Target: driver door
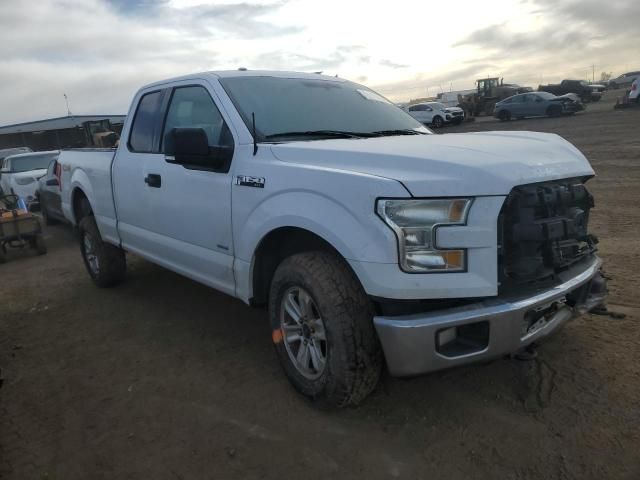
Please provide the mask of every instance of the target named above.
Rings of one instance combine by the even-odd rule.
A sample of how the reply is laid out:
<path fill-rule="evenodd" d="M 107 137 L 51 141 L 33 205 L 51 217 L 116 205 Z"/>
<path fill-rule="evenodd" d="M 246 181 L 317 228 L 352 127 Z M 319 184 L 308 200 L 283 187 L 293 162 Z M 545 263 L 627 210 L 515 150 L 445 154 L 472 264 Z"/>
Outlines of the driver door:
<path fill-rule="evenodd" d="M 130 189 L 135 189 L 136 206 L 123 201 L 122 195 L 129 196 L 131 192 L 123 192 L 118 201 L 130 214 L 128 218 L 121 218 L 119 226 L 123 243 L 128 239 L 128 248 L 172 270 L 232 295 L 235 290 L 233 271 L 233 248 L 231 232 L 231 177 L 229 164 L 222 171 L 213 168 L 186 166 L 168 162 L 164 149 L 165 137 L 174 128 L 182 127 L 201 128 L 205 131 L 210 147 L 235 145 L 226 120 L 220 112 L 206 83 L 195 83 L 191 80 L 184 84 L 179 83 L 165 91 L 161 109 L 161 120 L 158 124 L 154 151 L 143 155 L 144 158 L 131 158 L 132 162 L 139 161 L 130 173 L 119 169 L 120 177 L 114 182 L 116 186 L 130 182 Z M 119 162 L 125 163 L 127 159 L 122 157 Z"/>

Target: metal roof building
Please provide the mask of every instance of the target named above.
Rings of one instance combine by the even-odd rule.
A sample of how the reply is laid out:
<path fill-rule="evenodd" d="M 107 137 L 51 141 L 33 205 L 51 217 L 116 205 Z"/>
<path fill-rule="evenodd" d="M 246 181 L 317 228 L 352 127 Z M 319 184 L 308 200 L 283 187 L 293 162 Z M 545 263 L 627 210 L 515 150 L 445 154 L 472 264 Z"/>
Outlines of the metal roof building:
<path fill-rule="evenodd" d="M 6 148 L 27 146 L 35 151 L 90 146 L 88 138 L 92 132 L 87 126 L 94 122 L 108 121 L 112 130 L 120 133 L 126 115 L 71 115 L 67 116 L 15 124 L 0 127 L 0 148 Z"/>

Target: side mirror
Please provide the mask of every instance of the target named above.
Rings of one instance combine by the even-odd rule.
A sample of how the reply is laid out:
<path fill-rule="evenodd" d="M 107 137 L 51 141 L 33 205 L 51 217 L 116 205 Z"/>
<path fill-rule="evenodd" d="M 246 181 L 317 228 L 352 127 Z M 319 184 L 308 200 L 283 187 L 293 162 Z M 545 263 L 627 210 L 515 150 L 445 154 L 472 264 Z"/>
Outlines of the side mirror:
<path fill-rule="evenodd" d="M 204 129 L 200 128 L 172 128 L 165 136 L 164 143 L 167 162 L 183 165 L 188 168 L 199 168 L 215 170 L 221 169 L 230 162 L 233 154 L 233 146 L 209 146 L 208 138 Z"/>
<path fill-rule="evenodd" d="M 46 179 L 45 185 L 48 186 L 59 186 L 59 182 L 57 178 L 51 178 L 47 180 Z"/>

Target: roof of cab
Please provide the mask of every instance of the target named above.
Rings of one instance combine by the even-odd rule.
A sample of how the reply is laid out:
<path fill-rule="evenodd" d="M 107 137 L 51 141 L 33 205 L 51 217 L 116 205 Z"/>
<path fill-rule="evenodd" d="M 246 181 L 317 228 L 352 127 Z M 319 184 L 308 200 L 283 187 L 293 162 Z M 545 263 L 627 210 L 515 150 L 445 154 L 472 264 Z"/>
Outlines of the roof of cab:
<path fill-rule="evenodd" d="M 267 77 L 290 78 L 313 79 L 340 82 L 344 82 L 347 80 L 337 77 L 324 75 L 316 73 L 311 73 L 287 71 L 251 70 L 236 70 L 214 71 L 196 73 L 167 79 L 151 83 L 144 86 L 141 89 L 163 85 L 175 82 L 193 79 L 216 78 L 253 77 Z"/>

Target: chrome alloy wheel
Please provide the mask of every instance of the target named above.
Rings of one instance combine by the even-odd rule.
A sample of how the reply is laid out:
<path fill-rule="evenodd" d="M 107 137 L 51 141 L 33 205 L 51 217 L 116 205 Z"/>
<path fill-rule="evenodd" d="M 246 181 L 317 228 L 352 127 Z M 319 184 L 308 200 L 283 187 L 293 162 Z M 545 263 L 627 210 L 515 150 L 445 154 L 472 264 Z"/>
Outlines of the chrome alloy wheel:
<path fill-rule="evenodd" d="M 284 293 L 280 307 L 280 325 L 286 350 L 292 363 L 303 376 L 309 379 L 315 379 L 321 376 L 325 369 L 327 360 L 328 346 L 325 327 L 317 306 L 307 291 L 300 287 L 295 286 L 290 288 Z"/>
<path fill-rule="evenodd" d="M 92 274 L 97 275 L 99 272 L 99 262 L 98 258 L 96 254 L 94 245 L 89 235 L 85 234 L 83 237 L 83 247 L 86 260 L 90 270 Z"/>

